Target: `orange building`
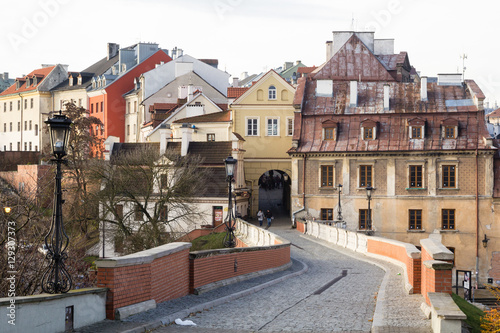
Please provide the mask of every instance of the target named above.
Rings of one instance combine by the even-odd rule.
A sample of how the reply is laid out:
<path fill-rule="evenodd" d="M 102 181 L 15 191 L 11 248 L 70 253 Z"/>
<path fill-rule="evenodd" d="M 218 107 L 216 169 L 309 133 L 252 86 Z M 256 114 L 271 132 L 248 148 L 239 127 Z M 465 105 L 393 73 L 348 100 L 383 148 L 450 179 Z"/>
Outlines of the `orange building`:
<path fill-rule="evenodd" d="M 120 54 L 118 62 L 116 63 L 105 73 L 92 79 L 92 87 L 88 94 L 89 98 L 88 103 L 88 108 L 90 115 L 102 120 L 103 126 L 99 129 L 97 125 L 92 129 L 95 134 L 104 139 L 110 136 L 115 136 L 120 138 L 120 142 L 124 142 L 125 138 L 125 124 L 126 104 L 123 95 L 135 88 L 138 81 L 136 79 L 142 74 L 154 68 L 158 64 L 164 63 L 173 60 L 164 50 L 159 49 L 157 44 L 152 44 L 140 43 L 133 46 L 119 50 Z"/>

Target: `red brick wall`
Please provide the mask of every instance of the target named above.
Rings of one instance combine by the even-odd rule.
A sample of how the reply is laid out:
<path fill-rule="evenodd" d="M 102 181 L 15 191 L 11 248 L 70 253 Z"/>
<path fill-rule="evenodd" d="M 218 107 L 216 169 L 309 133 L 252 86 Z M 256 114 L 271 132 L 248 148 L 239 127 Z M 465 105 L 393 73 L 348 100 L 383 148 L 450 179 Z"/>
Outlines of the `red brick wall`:
<path fill-rule="evenodd" d="M 409 283 L 413 286 L 413 293 L 417 294 L 421 292 L 421 270 L 420 268 L 421 264 L 421 260 L 412 258 L 407 254 L 405 247 L 385 242 L 372 239 L 367 239 L 367 252 L 384 256 L 397 260 L 405 264 L 407 269 Z"/>
<path fill-rule="evenodd" d="M 305 224 L 302 222 L 296 221 L 296 227 L 297 231 L 302 232 L 300 233 L 305 233 Z"/>
<path fill-rule="evenodd" d="M 422 292 L 421 292 L 424 296 L 428 305 L 430 305 L 430 301 L 428 297 L 428 292 L 436 292 L 447 293 L 451 295 L 452 291 L 452 270 L 436 270 L 428 268 L 424 265 L 424 261 L 434 260 L 428 252 L 422 246 L 422 263 L 421 267 L 422 283 Z"/>
<path fill-rule="evenodd" d="M 245 251 L 245 249 L 235 249 L 220 255 L 211 255 L 207 257 L 191 258 L 190 262 L 191 280 L 190 285 L 191 293 L 196 288 L 218 281 L 254 272 L 282 266 L 290 262 L 290 246 L 280 246 L 280 247 L 265 249 L 258 251 L 253 250 L 249 251 Z"/>
<path fill-rule="evenodd" d="M 158 303 L 183 296 L 189 294 L 189 250 L 187 249 L 173 254 L 172 255 L 159 258 L 150 263 L 130 266 L 109 268 L 101 267 L 98 268 L 97 283 L 97 287 L 104 287 L 108 288 L 106 308 L 106 315 L 108 319 L 115 319 L 115 309 L 125 306 L 153 299 Z"/>

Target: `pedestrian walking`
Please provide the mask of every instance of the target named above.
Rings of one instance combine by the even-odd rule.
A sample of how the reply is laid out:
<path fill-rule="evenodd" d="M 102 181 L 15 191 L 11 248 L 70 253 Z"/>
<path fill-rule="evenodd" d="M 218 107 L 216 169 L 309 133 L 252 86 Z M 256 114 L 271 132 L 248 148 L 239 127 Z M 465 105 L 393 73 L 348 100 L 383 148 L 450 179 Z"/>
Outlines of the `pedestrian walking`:
<path fill-rule="evenodd" d="M 263 211 L 260 208 L 257 214 L 258 219 L 259 223 L 259 224 L 262 228 L 263 223 L 264 215 Z"/>
<path fill-rule="evenodd" d="M 273 216 L 270 210 L 268 209 L 265 214 L 265 216 L 267 219 L 267 227 L 270 227 L 271 226 L 271 222 L 273 218 Z"/>

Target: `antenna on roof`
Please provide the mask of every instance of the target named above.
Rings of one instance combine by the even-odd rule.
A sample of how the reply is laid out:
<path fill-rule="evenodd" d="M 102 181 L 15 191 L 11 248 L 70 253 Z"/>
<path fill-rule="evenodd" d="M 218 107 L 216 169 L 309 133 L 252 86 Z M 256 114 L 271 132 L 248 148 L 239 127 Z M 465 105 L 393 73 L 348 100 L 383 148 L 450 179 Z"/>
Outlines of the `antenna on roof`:
<path fill-rule="evenodd" d="M 463 75 L 462 80 L 465 81 L 465 72 L 466 70 L 465 61 L 467 58 L 467 54 L 463 53 L 460 57 L 462 60 L 462 73 Z"/>

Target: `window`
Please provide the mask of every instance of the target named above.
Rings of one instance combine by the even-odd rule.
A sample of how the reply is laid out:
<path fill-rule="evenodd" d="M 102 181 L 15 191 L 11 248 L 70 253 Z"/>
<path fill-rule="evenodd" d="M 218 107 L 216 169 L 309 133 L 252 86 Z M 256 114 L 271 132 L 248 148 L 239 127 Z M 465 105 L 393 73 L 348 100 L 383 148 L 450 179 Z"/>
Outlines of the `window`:
<path fill-rule="evenodd" d="M 26 98 L 24 101 L 24 109 L 27 109 L 28 108 L 27 105 L 28 100 Z"/>
<path fill-rule="evenodd" d="M 17 151 L 21 151 L 21 143 L 19 142 L 17 142 Z"/>
<path fill-rule="evenodd" d="M 321 167 L 321 187 L 333 187 L 334 183 L 334 179 L 333 170 L 334 170 L 333 165 L 324 165 L 322 166 Z"/>
<path fill-rule="evenodd" d="M 423 137 L 423 127 L 421 126 L 411 126 L 411 138 L 414 139 L 422 139 Z"/>
<path fill-rule="evenodd" d="M 127 134 L 129 137 L 130 133 L 130 125 L 127 125 Z"/>
<path fill-rule="evenodd" d="M 364 127 L 363 130 L 363 139 L 366 140 L 370 140 L 374 138 L 374 128 L 372 127 Z"/>
<path fill-rule="evenodd" d="M 422 176 L 422 165 L 410 165 L 409 168 L 409 188 L 421 188 L 423 187 Z"/>
<path fill-rule="evenodd" d="M 140 206 L 139 205 L 135 205 L 135 209 L 134 214 L 135 221 L 143 221 L 143 213 Z"/>
<path fill-rule="evenodd" d="M 293 118 L 292 117 L 288 117 L 287 120 L 287 135 L 292 137 L 294 129 L 294 125 Z"/>
<path fill-rule="evenodd" d="M 29 151 L 32 151 L 32 142 L 29 142 Z"/>
<path fill-rule="evenodd" d="M 21 107 L 21 100 L 18 100 L 17 106 L 17 110 L 19 111 Z"/>
<path fill-rule="evenodd" d="M 24 121 L 24 129 L 26 132 L 27 128 L 27 121 Z"/>
<path fill-rule="evenodd" d="M 10 132 L 14 131 L 13 130 L 12 122 L 10 122 L 9 126 L 10 124 L 9 128 L 10 126 Z"/>
<path fill-rule="evenodd" d="M 101 131 L 101 135 L 104 135 L 104 125 L 101 125 L 101 129 L 100 127 Z"/>
<path fill-rule="evenodd" d="M 38 151 L 38 147 L 39 146 L 35 145 L 35 150 L 33 151 Z"/>
<path fill-rule="evenodd" d="M 38 136 L 38 124 L 35 124 L 34 128 L 35 130 L 35 136 Z"/>
<path fill-rule="evenodd" d="M 103 102 L 101 102 L 101 112 L 104 112 L 104 109 Z"/>
<path fill-rule="evenodd" d="M 94 104 L 89 105 L 91 106 L 90 113 L 93 113 L 94 108 Z"/>
<path fill-rule="evenodd" d="M 246 130 L 247 136 L 258 136 L 258 118 L 247 118 L 247 132 Z"/>
<path fill-rule="evenodd" d="M 4 132 L 7 132 L 7 126 L 6 125 L 8 124 L 4 123 Z"/>
<path fill-rule="evenodd" d="M 128 102 L 127 104 L 126 113 L 131 113 L 131 102 Z"/>
<path fill-rule="evenodd" d="M 456 138 L 455 131 L 456 127 L 454 126 L 445 126 L 444 131 L 444 137 L 447 138 L 455 139 Z"/>
<path fill-rule="evenodd" d="M 442 229 L 445 230 L 454 230 L 455 228 L 455 210 L 453 209 L 442 209 Z"/>
<path fill-rule="evenodd" d="M 372 182 L 372 178 L 373 170 L 372 171 L 373 166 L 371 165 L 360 165 L 359 168 L 359 187 L 364 187 L 373 186 Z"/>
<path fill-rule="evenodd" d="M 168 221 L 168 210 L 166 205 L 164 205 L 160 207 L 159 216 L 160 221 Z"/>
<path fill-rule="evenodd" d="M 30 119 L 29 124 L 29 130 L 32 130 L 32 122 Z"/>
<path fill-rule="evenodd" d="M 9 111 L 12 111 L 13 107 L 13 102 L 12 101 L 8 104 L 10 104 Z"/>
<path fill-rule="evenodd" d="M 24 142 L 24 151 L 27 151 L 27 142 Z"/>
<path fill-rule="evenodd" d="M 422 210 L 409 210 L 409 229 L 412 230 L 421 230 L 422 228 Z"/>
<path fill-rule="evenodd" d="M 368 210 L 366 209 L 360 209 L 359 212 L 359 217 L 358 230 L 366 230 L 368 221 Z"/>
<path fill-rule="evenodd" d="M 20 131 L 21 131 L 21 122 L 18 122 L 17 130 Z"/>
<path fill-rule="evenodd" d="M 323 128 L 323 132 L 324 140 L 335 140 L 335 129 L 333 128 Z"/>
<path fill-rule="evenodd" d="M 4 102 L 4 112 L 6 112 L 6 102 Z"/>
<path fill-rule="evenodd" d="M 278 136 L 279 134 L 279 119 L 277 118 L 270 118 L 268 119 L 267 120 L 267 136 Z"/>
<path fill-rule="evenodd" d="M 137 101 L 134 101 L 134 113 L 138 112 L 137 111 Z"/>
<path fill-rule="evenodd" d="M 99 103 L 96 103 L 95 106 L 95 112 L 98 113 L 99 111 Z"/>
<path fill-rule="evenodd" d="M 215 133 L 208 133 L 207 136 L 207 141 L 215 141 Z"/>
<path fill-rule="evenodd" d="M 30 100 L 30 108 L 32 109 L 34 106 L 34 100 L 32 97 Z"/>
<path fill-rule="evenodd" d="M 10 151 L 12 151 L 13 147 L 12 148 L 12 143 L 8 144 L 10 145 Z"/>
<path fill-rule="evenodd" d="M 268 99 L 271 100 L 276 100 L 277 97 L 276 96 L 277 92 L 276 94 L 276 87 L 272 85 L 271 85 L 268 90 Z"/>
<path fill-rule="evenodd" d="M 328 209 L 322 208 L 321 211 L 321 220 L 332 221 L 333 221 L 333 209 Z"/>
<path fill-rule="evenodd" d="M 442 168 L 442 188 L 456 188 L 456 166 L 454 165 L 443 165 Z"/>

